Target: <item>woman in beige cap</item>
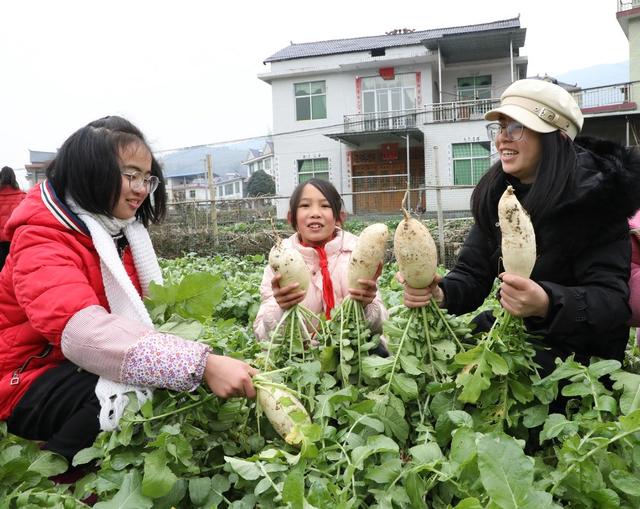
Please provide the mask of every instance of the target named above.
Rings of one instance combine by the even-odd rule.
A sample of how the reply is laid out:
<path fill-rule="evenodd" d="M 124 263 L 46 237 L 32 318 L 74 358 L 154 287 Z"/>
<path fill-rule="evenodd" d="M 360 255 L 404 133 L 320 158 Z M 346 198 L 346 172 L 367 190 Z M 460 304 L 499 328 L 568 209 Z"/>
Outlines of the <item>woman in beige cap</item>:
<path fill-rule="evenodd" d="M 471 201 L 475 224 L 467 238 L 454 268 L 427 290 L 405 288 L 405 304 L 410 307 L 423 306 L 432 295 L 453 314 L 468 313 L 478 308 L 489 294 L 496 277 L 500 277 L 500 304 L 513 315 L 521 317 L 530 333 L 540 336 L 546 349 L 539 351 L 536 358 L 544 375 L 553 370 L 555 358 L 575 354 L 576 360 L 588 364 L 591 356 L 622 360 L 629 335 L 628 287 L 630 254 L 627 218 L 640 207 L 640 158 L 636 152 L 609 141 L 581 138 L 574 141 L 583 124 L 582 113 L 571 95 L 561 87 L 543 80 L 527 79 L 515 82 L 502 94 L 500 106 L 486 114 L 488 134 L 499 155 L 499 160 L 487 171 L 474 190 Z M 537 258 L 530 279 L 503 272 L 501 262 L 501 238 L 497 215 L 498 200 L 508 185 L 514 186 L 517 197 L 531 216 L 536 235 Z M 477 316 L 478 330 L 487 330 L 494 319 L 487 311 Z"/>

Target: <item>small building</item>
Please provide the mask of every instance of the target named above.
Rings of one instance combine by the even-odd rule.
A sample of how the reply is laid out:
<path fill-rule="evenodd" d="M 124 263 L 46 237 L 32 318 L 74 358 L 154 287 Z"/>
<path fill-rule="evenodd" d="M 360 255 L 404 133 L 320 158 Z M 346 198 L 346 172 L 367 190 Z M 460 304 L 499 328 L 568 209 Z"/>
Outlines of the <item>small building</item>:
<path fill-rule="evenodd" d="M 29 150 L 29 155 L 30 163 L 25 165 L 26 176 L 30 188 L 46 179 L 46 169 L 48 165 L 56 156 L 56 152 Z"/>
<path fill-rule="evenodd" d="M 250 178 L 256 171 L 261 170 L 265 171 L 269 175 L 273 177 L 274 176 L 273 163 L 274 158 L 273 141 L 267 140 L 261 150 L 249 149 L 246 160 L 241 163 L 247 167 L 247 177 Z"/>
<path fill-rule="evenodd" d="M 222 201 L 227 200 L 235 200 L 242 199 L 245 195 L 246 179 L 237 173 L 230 173 L 215 179 L 216 191 L 216 200 Z"/>

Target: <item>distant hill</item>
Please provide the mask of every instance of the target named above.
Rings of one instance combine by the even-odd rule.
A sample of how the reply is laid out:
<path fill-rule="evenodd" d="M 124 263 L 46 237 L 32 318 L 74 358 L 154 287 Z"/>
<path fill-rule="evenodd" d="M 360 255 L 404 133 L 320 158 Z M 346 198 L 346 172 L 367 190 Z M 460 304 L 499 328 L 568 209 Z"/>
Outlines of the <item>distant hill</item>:
<path fill-rule="evenodd" d="M 557 80 L 571 84 L 576 84 L 582 88 L 586 88 L 617 84 L 629 81 L 629 62 L 625 61 L 619 63 L 594 65 L 589 67 L 565 72 L 554 76 Z"/>
<path fill-rule="evenodd" d="M 206 173 L 206 158 L 207 154 L 212 154 L 213 170 L 215 175 L 222 176 L 228 173 L 236 172 L 246 177 L 246 167 L 240 163 L 246 159 L 249 149 L 261 150 L 264 146 L 266 137 L 260 137 L 241 142 L 223 143 L 182 149 L 158 155 L 163 168 L 163 172 L 166 177 L 176 177 Z"/>

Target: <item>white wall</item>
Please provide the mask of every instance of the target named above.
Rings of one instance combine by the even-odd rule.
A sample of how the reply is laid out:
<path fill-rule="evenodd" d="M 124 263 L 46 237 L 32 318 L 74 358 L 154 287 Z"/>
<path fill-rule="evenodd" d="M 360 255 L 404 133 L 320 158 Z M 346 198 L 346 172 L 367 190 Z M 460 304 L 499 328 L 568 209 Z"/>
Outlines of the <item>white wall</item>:
<path fill-rule="evenodd" d="M 498 59 L 500 60 L 454 64 L 445 65 L 442 72 L 442 78 L 443 102 L 452 102 L 457 100 L 457 82 L 458 78 L 474 76 L 491 75 L 492 79 L 492 96 L 498 98 L 501 94 L 511 83 L 511 71 L 509 59 Z M 517 81 L 517 69 L 516 64 L 527 60 L 519 57 L 514 62 L 514 77 Z M 437 65 L 434 71 L 437 77 Z M 438 98 L 434 98 L 434 102 L 438 102 Z"/>
<path fill-rule="evenodd" d="M 440 185 L 453 185 L 454 181 L 453 168 L 452 144 L 468 142 L 488 142 L 486 131 L 486 121 L 482 120 L 472 121 L 430 124 L 422 126 L 425 142 L 424 148 L 425 166 L 425 185 L 430 186 L 437 185 L 436 170 L 436 164 L 439 177 Z M 443 210 L 448 211 L 469 210 L 472 189 L 456 189 L 441 191 L 442 206 Z M 433 212 L 436 208 L 436 191 L 427 191 L 427 210 Z M 495 150 L 492 144 L 491 149 Z"/>

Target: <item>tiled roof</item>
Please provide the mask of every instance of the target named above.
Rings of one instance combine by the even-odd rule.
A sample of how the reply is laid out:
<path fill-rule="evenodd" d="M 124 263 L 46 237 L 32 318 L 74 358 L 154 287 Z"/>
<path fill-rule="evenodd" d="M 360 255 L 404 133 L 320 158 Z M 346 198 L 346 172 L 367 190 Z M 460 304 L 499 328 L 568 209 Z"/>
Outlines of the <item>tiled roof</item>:
<path fill-rule="evenodd" d="M 310 57 L 373 50 L 371 49 L 397 47 L 423 44 L 423 41 L 447 36 L 458 35 L 505 29 L 520 28 L 520 17 L 479 24 L 402 33 L 395 35 L 382 35 L 356 38 L 331 40 L 296 44 L 292 44 L 267 58 L 263 63 Z"/>

